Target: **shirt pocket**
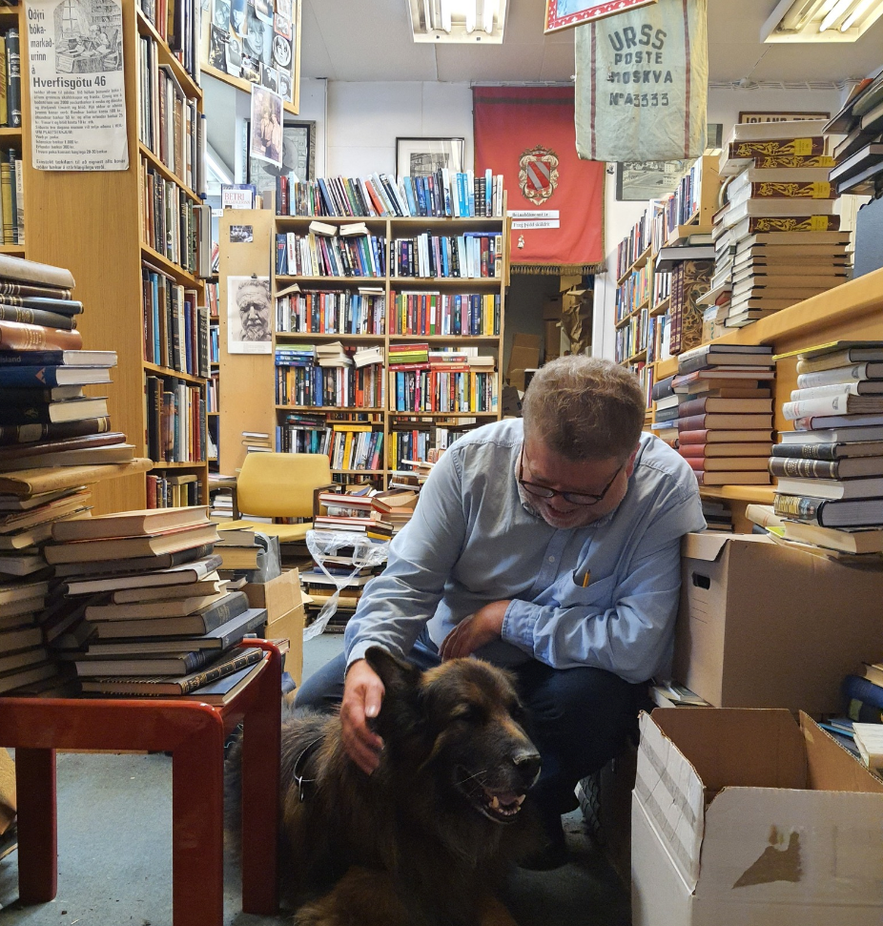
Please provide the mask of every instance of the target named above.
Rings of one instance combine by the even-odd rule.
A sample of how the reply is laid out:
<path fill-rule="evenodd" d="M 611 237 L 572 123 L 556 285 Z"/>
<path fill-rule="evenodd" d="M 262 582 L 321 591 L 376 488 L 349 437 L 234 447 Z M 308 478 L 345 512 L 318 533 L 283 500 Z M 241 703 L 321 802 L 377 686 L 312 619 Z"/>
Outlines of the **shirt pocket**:
<path fill-rule="evenodd" d="M 590 606 L 606 609 L 612 606 L 612 599 L 616 586 L 616 576 L 610 576 L 596 579 L 592 578 L 587 586 L 581 587 L 583 572 L 579 571 L 567 577 L 566 582 L 561 583 L 559 590 L 561 596 L 560 603 L 561 607 Z"/>

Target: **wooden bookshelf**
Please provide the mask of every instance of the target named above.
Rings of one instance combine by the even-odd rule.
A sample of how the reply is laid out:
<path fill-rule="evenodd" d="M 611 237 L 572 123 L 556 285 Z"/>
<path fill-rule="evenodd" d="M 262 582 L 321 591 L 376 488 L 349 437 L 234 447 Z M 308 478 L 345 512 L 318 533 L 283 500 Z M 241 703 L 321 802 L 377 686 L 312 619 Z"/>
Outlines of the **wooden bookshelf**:
<path fill-rule="evenodd" d="M 161 364 L 144 363 L 145 326 L 142 311 L 142 264 L 147 261 L 190 292 L 202 294 L 202 284 L 195 274 L 148 245 L 143 236 L 145 214 L 142 193 L 146 165 L 182 193 L 182 201 L 195 205 L 200 202 L 192 184 L 168 168 L 140 139 L 141 99 L 146 89 L 139 86 L 139 60 L 142 41 L 151 43 L 157 64 L 166 65 L 198 111 L 202 111 L 202 91 L 136 4 L 122 3 L 122 29 L 128 156 L 128 168 L 114 171 L 37 171 L 25 158 L 26 257 L 70 269 L 76 281 L 74 295 L 86 305 L 78 321 L 87 348 L 116 350 L 119 364 L 112 372 L 112 385 L 92 391 L 107 394 L 112 427 L 125 433 L 139 456 L 148 456 L 148 411 L 145 396 L 146 378 L 156 375 L 164 383 L 182 382 L 197 389 L 204 400 L 205 378 L 179 372 Z M 146 481 L 143 473 L 102 483 L 94 488 L 95 513 L 146 508 Z M 207 502 L 207 468 L 204 458 L 153 466 L 152 474 L 194 474 L 203 500 Z M 25 46 L 22 42 L 23 108 L 26 123 L 22 133 L 23 149 L 30 151 Z"/>
<path fill-rule="evenodd" d="M 422 217 L 312 217 L 276 216 L 276 233 L 304 235 L 315 218 L 332 225 L 364 221 L 370 234 L 383 239 L 388 259 L 396 240 L 412 238 L 420 234 L 455 236 L 470 232 L 500 236 L 502 250 L 501 273 L 492 277 L 422 277 L 397 275 L 390 260 L 380 276 L 300 276 L 285 274 L 274 275 L 274 295 L 296 282 L 307 295 L 333 291 L 356 294 L 361 286 L 378 289 L 383 301 L 382 321 L 368 333 L 289 331 L 275 330 L 273 350 L 339 341 L 346 347 L 357 348 L 374 344 L 380 347 L 383 362 L 378 364 L 384 398 L 382 405 L 348 406 L 297 405 L 275 399 L 278 427 L 284 428 L 287 411 L 327 416 L 327 427 L 346 424 L 343 418 L 355 419 L 350 424 L 368 424 L 383 437 L 382 465 L 373 469 L 331 465 L 336 479 L 371 478 L 383 488 L 396 464 L 393 451 L 397 433 L 402 431 L 425 432 L 441 427 L 456 429 L 472 423 L 481 424 L 502 417 L 502 385 L 501 370 L 504 329 L 505 295 L 509 277 L 508 219 L 501 217 L 442 218 Z M 478 354 L 493 355 L 495 362 L 490 373 L 478 374 L 490 378 L 494 407 L 455 410 L 432 410 L 424 406 L 410 411 L 395 394 L 389 361 L 391 346 L 425 342 L 431 349 L 476 347 Z M 402 332 L 392 322 L 397 292 L 437 297 L 439 303 L 447 297 L 467 294 L 497 300 L 493 333 L 476 334 Z"/>

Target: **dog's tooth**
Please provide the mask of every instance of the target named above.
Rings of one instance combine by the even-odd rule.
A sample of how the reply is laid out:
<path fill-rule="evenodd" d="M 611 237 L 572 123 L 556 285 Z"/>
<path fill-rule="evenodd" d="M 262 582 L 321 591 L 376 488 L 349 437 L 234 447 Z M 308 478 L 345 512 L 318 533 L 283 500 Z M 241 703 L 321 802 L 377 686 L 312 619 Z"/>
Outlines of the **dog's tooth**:
<path fill-rule="evenodd" d="M 515 800 L 514 802 L 517 807 L 521 806 L 525 799 L 525 795 L 519 795 Z"/>
<path fill-rule="evenodd" d="M 495 795 L 492 800 L 490 804 L 491 809 L 496 810 L 500 809 L 500 803 L 499 798 Z"/>

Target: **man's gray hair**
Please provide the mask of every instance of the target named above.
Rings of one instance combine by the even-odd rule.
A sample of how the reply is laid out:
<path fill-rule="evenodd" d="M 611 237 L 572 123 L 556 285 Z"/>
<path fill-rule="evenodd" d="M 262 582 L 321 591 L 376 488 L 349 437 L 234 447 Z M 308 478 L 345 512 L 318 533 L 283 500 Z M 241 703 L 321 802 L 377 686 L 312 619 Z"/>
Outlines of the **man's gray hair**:
<path fill-rule="evenodd" d="M 538 440 L 555 453 L 571 460 L 616 458 L 624 461 L 637 445 L 644 422 L 646 403 L 642 388 L 634 375 L 612 361 L 580 355 L 560 357 L 539 369 L 532 378 L 523 400 L 524 439 Z"/>

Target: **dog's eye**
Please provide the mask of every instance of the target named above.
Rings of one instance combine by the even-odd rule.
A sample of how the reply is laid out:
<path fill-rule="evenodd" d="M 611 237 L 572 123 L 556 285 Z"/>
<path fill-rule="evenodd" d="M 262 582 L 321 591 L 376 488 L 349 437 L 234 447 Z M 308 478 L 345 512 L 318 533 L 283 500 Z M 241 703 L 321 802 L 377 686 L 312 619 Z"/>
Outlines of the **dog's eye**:
<path fill-rule="evenodd" d="M 477 705 L 465 703 L 456 706 L 452 712 L 451 717 L 452 721 L 461 721 L 471 723 L 479 723 L 483 718 L 483 713 Z"/>

